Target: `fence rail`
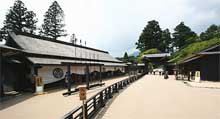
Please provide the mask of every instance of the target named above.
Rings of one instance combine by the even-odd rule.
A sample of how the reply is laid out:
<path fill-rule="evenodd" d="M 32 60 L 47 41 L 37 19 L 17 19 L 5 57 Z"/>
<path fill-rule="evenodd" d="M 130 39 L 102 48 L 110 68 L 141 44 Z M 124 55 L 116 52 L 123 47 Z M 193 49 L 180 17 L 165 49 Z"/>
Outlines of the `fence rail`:
<path fill-rule="evenodd" d="M 114 94 L 119 92 L 119 90 L 123 89 L 125 87 L 131 83 L 132 83 L 144 75 L 145 74 L 140 74 L 142 75 L 136 75 L 130 76 L 130 77 L 123 80 L 115 83 L 107 87 L 99 92 L 95 95 L 90 98 L 86 101 L 84 107 L 85 105 L 85 115 L 86 119 L 90 119 L 91 118 L 103 107 L 104 107 L 108 100 L 112 98 Z M 82 108 L 83 110 L 83 106 L 79 106 L 62 117 L 61 119 L 82 119 L 83 113 Z"/>

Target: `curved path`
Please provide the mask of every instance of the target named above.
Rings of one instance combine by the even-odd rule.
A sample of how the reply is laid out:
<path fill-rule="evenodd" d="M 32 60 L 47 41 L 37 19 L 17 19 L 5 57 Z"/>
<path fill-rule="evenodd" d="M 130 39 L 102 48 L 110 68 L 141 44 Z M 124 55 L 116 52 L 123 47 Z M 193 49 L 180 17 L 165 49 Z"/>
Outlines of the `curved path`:
<path fill-rule="evenodd" d="M 131 85 L 119 95 L 115 99 L 106 111 L 102 118 L 103 119 L 220 119 L 220 89 L 212 89 L 196 88 L 190 87 L 186 85 L 181 81 L 176 81 L 171 75 L 168 80 L 164 80 L 162 76 L 146 75 L 141 79 Z"/>

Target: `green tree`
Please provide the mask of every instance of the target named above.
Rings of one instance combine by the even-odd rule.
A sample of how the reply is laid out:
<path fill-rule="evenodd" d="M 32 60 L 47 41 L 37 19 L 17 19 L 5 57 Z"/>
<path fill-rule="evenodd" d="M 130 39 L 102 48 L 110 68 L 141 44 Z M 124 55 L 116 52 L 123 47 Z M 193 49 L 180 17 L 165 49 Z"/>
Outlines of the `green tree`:
<path fill-rule="evenodd" d="M 200 35 L 200 39 L 204 41 L 205 40 L 209 40 L 213 38 L 220 38 L 220 28 L 216 25 L 212 24 L 214 25 L 209 26 L 206 31 L 201 33 Z"/>
<path fill-rule="evenodd" d="M 64 36 L 68 35 L 66 34 L 66 30 L 64 30 L 64 25 L 65 27 L 64 20 L 64 12 L 60 6 L 57 1 L 54 1 L 47 11 L 44 16 L 45 17 L 44 19 L 44 23 L 42 24 L 42 28 L 40 32 L 41 35 L 53 38 L 53 39 L 57 40 L 58 37 Z"/>
<path fill-rule="evenodd" d="M 173 35 L 174 42 L 174 46 L 180 48 L 184 47 L 184 46 L 188 45 L 187 42 L 188 39 L 192 37 L 196 37 L 198 35 L 190 29 L 191 28 L 187 26 L 183 23 L 185 22 L 181 22 L 180 24 L 175 27 Z"/>
<path fill-rule="evenodd" d="M 20 0 L 17 0 L 13 3 L 15 4 L 11 7 L 6 15 L 6 19 L 4 21 L 4 25 L 2 29 L 0 30 L 2 31 L 0 36 L 1 38 L 5 38 L 7 37 L 6 32 L 9 31 L 17 31 L 30 33 L 34 33 L 34 32 L 36 29 L 36 22 L 37 24 L 36 14 L 32 11 L 28 11 L 24 3 Z"/>
<path fill-rule="evenodd" d="M 201 41 L 201 39 L 196 35 L 197 36 L 193 36 L 191 37 L 186 40 L 186 44 L 190 44 Z"/>
<path fill-rule="evenodd" d="M 126 53 L 128 52 L 125 52 L 123 57 L 123 61 L 126 62 L 128 62 L 129 58 L 128 54 Z"/>
<path fill-rule="evenodd" d="M 162 33 L 161 42 L 164 42 L 159 44 L 161 45 L 159 46 L 161 50 L 162 48 L 162 51 L 168 52 L 172 52 L 173 50 L 173 45 L 172 47 L 173 41 L 172 37 L 171 39 L 171 34 L 169 30 L 170 29 L 166 29 L 162 31 Z"/>
<path fill-rule="evenodd" d="M 148 49 L 155 48 L 160 49 L 158 50 L 164 51 L 164 49 L 159 46 L 162 46 L 164 42 L 163 42 L 161 38 L 162 36 L 162 31 L 160 27 L 158 22 L 154 20 L 151 21 L 150 20 L 142 32 L 138 40 L 138 42 L 136 42 L 136 46 L 137 46 L 136 48 L 140 50 L 142 52 Z"/>

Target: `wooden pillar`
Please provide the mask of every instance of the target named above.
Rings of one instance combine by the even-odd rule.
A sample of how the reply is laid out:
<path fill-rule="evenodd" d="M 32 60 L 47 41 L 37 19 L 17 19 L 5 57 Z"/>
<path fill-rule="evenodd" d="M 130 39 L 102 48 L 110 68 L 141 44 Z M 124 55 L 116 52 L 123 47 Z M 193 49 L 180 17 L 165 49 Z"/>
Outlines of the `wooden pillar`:
<path fill-rule="evenodd" d="M 136 62 L 135 67 L 135 76 L 139 75 L 138 74 L 138 64 Z"/>
<path fill-rule="evenodd" d="M 90 76 L 89 68 L 89 64 L 86 64 L 86 85 L 88 90 L 89 88 L 89 74 Z"/>
<path fill-rule="evenodd" d="M 34 66 L 34 75 L 37 76 L 38 76 L 38 67 L 36 66 Z"/>
<path fill-rule="evenodd" d="M 32 91 L 35 92 L 36 92 L 36 80 L 35 79 L 38 75 L 38 70 L 39 66 L 35 65 L 33 65 L 32 69 L 33 67 L 33 73 L 34 79 L 32 80 L 34 80 L 32 85 L 31 88 L 32 86 Z"/>
<path fill-rule="evenodd" d="M 130 79 L 130 74 L 131 76 L 130 72 L 130 68 L 131 68 L 129 63 L 128 68 L 128 74 Z"/>
<path fill-rule="evenodd" d="M 3 61 L 2 50 L 0 47 L 0 102 L 4 94 L 3 83 L 3 72 L 4 74 L 3 69 Z"/>
<path fill-rule="evenodd" d="M 102 66 L 100 64 L 99 68 L 100 68 L 99 78 L 101 83 L 102 83 Z"/>
<path fill-rule="evenodd" d="M 149 63 L 148 61 L 145 61 L 145 68 L 144 72 L 145 74 L 149 72 L 149 71 L 148 67 Z"/>
<path fill-rule="evenodd" d="M 70 64 L 68 64 L 67 67 L 67 73 L 68 87 L 68 92 L 72 91 L 71 90 L 71 82 L 70 81 L 71 77 Z"/>

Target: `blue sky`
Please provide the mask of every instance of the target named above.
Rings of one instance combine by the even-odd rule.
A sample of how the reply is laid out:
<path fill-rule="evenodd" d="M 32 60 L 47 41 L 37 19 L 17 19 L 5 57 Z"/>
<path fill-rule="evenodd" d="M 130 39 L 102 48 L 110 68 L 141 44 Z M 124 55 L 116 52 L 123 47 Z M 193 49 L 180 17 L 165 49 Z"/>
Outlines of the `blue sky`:
<path fill-rule="evenodd" d="M 60 5 L 63 9 L 65 14 L 65 19 L 66 27 L 69 36 L 60 39 L 63 40 L 68 41 L 72 33 L 76 34 L 76 37 L 83 40 L 87 42 L 87 46 L 109 51 L 110 54 L 114 56 L 123 56 L 125 51 L 131 53 L 135 51 L 135 45 L 141 32 L 149 20 L 158 20 L 162 29 L 168 28 L 173 32 L 174 27 L 182 21 L 184 21 L 186 25 L 190 26 L 195 32 L 199 33 L 205 30 L 209 25 L 214 24 L 220 25 L 220 0 L 57 0 Z M 33 11 L 36 13 L 38 20 L 38 28 L 42 23 L 44 14 L 53 1 L 54 0 L 22 0 L 25 4 L 28 9 Z M 0 27 L 2 27 L 4 19 L 8 9 L 14 4 L 14 0 L 1 0 L 0 9 Z"/>

